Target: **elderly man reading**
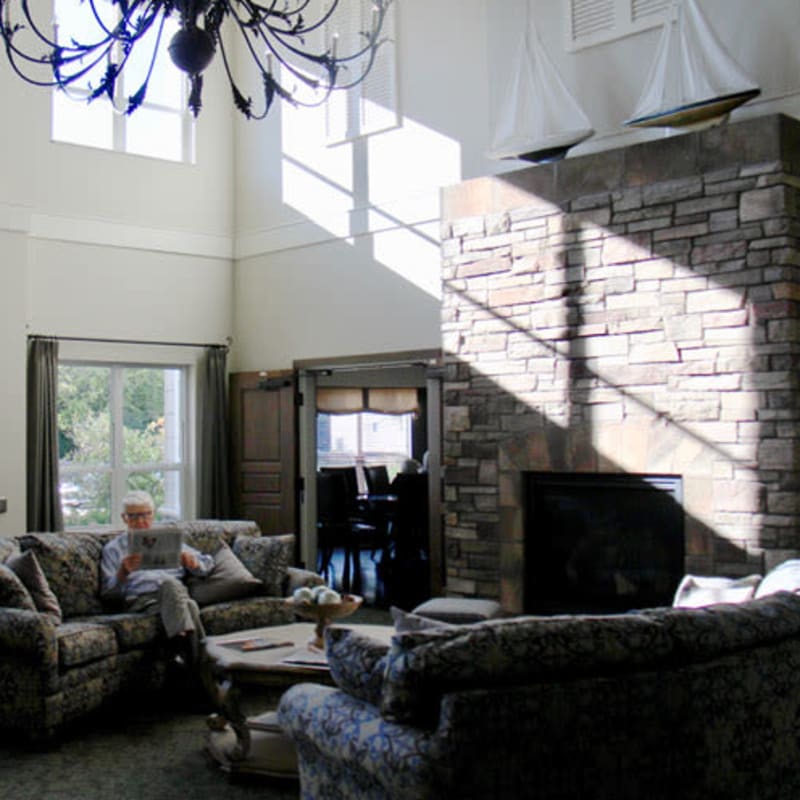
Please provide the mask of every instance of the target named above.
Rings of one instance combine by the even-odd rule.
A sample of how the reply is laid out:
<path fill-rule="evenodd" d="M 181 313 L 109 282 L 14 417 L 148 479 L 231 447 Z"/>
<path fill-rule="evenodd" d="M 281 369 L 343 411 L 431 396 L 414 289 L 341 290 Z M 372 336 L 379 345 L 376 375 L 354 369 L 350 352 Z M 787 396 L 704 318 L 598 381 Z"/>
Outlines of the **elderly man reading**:
<path fill-rule="evenodd" d="M 214 566 L 213 556 L 201 553 L 185 544 L 180 549 L 180 566 L 168 569 L 140 569 L 142 557 L 140 553 L 129 553 L 129 531 L 151 529 L 154 516 L 154 501 L 147 492 L 133 492 L 124 497 L 122 518 L 128 529 L 107 543 L 103 549 L 101 565 L 103 596 L 110 598 L 122 599 L 129 610 L 142 611 L 155 607 L 159 610 L 164 628 L 168 637 L 180 643 L 183 651 L 180 655 L 193 661 L 197 659 L 200 643 L 205 636 L 197 605 L 190 596 L 182 580 L 186 575 L 207 576 Z"/>

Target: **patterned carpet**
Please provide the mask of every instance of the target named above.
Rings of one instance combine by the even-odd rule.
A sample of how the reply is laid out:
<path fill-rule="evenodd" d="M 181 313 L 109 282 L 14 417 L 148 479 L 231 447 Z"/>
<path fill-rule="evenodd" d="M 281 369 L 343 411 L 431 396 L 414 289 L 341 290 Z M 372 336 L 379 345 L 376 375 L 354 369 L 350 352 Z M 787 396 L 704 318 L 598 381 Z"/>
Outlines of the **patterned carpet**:
<path fill-rule="evenodd" d="M 179 800 L 223 797 L 227 800 L 295 800 L 298 796 L 297 784 L 229 777 L 208 761 L 202 750 L 207 709 L 149 709 L 121 709 L 116 717 L 105 716 L 72 731 L 46 749 L 36 750 L 4 741 L 0 743 L 0 796 L 12 800 Z"/>
<path fill-rule="evenodd" d="M 147 707 L 121 707 L 114 712 L 92 717 L 62 736 L 46 748 L 37 749 L 6 739 L 0 739 L 0 798 L 11 800 L 204 800 L 208 798 L 233 800 L 297 800 L 298 784 L 251 777 L 231 778 L 209 762 L 203 752 L 205 720 L 212 709 L 202 697 L 172 692 L 169 696 L 153 700 Z M 388 623 L 389 613 L 378 609 L 362 608 L 351 620 L 367 623 Z M 247 707 L 258 703 L 258 698 L 252 698 Z"/>

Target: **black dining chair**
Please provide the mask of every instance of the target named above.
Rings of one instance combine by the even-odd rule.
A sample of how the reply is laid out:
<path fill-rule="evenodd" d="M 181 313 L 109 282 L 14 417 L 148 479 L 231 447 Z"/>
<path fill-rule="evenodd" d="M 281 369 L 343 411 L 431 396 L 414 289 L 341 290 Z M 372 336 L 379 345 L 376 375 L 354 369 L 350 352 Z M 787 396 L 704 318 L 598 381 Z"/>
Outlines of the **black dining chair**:
<path fill-rule="evenodd" d="M 334 579 L 332 564 L 333 555 L 337 549 L 342 550 L 344 559 L 341 587 L 345 592 L 361 593 L 363 584 L 360 553 L 365 550 L 372 552 L 372 558 L 375 562 L 383 549 L 383 534 L 358 507 L 355 483 L 355 468 L 348 468 L 321 468 L 317 475 L 318 539 L 318 571 L 329 581 Z"/>
<path fill-rule="evenodd" d="M 319 472 L 323 474 L 329 474 L 340 475 L 345 482 L 345 492 L 348 504 L 352 513 L 356 513 L 358 506 L 359 487 L 357 473 L 357 468 L 354 466 L 330 467 L 321 467 Z"/>
<path fill-rule="evenodd" d="M 373 465 L 364 467 L 364 473 L 368 494 L 373 495 L 385 495 L 389 494 L 390 484 L 387 467 L 384 465 Z"/>
<path fill-rule="evenodd" d="M 428 475 L 424 473 L 416 474 L 399 473 L 392 482 L 390 491 L 396 498 L 391 534 L 391 558 L 386 567 L 384 576 L 387 594 L 392 604 L 405 608 L 411 608 L 429 596 L 429 522 Z"/>

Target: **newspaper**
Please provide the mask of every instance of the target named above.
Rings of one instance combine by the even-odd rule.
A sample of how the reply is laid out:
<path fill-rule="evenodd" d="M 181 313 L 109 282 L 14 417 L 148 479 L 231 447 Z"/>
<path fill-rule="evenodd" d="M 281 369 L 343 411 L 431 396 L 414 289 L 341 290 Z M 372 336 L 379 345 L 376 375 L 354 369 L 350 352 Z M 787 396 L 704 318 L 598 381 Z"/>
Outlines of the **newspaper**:
<path fill-rule="evenodd" d="M 182 532 L 174 528 L 154 528 L 142 530 L 128 530 L 128 552 L 132 554 L 139 553 L 142 557 L 140 569 L 172 569 L 180 566 L 180 555 L 182 544 Z"/>

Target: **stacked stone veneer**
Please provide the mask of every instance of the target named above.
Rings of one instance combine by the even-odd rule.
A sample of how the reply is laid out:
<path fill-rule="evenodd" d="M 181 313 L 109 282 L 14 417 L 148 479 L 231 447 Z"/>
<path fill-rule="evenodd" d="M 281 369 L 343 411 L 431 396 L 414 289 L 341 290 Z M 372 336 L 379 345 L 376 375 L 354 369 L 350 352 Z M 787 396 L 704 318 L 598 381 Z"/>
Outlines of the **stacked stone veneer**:
<path fill-rule="evenodd" d="M 499 597 L 508 611 L 524 611 L 524 559 L 537 557 L 533 547 L 526 550 L 521 479 L 524 471 L 618 472 L 679 475 L 683 478 L 687 572 L 736 575 L 759 571 L 800 551 L 800 394 L 798 390 L 800 270 L 800 123 L 779 114 L 467 182 L 443 193 L 443 343 L 446 361 L 444 392 L 445 536 L 446 584 L 450 593 Z"/>

